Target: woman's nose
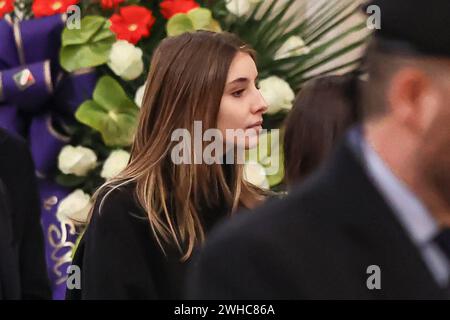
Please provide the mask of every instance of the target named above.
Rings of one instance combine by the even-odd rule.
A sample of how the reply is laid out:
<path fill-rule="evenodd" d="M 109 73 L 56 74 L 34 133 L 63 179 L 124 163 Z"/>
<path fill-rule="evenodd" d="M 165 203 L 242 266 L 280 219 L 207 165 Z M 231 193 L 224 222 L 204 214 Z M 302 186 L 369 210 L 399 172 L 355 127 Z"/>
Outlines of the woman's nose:
<path fill-rule="evenodd" d="M 267 112 L 268 108 L 267 104 L 265 100 L 259 90 L 257 90 L 256 93 L 255 97 L 255 101 L 253 105 L 254 106 L 252 112 L 255 113 L 263 113 Z"/>

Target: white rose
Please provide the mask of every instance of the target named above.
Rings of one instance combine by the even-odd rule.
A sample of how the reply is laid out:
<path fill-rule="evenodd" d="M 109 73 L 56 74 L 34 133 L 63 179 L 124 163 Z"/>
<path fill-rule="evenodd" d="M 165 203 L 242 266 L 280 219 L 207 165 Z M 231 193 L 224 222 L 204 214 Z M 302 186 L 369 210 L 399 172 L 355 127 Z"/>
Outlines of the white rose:
<path fill-rule="evenodd" d="M 298 56 L 310 53 L 311 49 L 307 46 L 306 46 L 302 38 L 298 36 L 291 36 L 278 50 L 275 55 L 275 60 L 296 56 Z"/>
<path fill-rule="evenodd" d="M 61 151 L 58 157 L 58 169 L 65 174 L 73 174 L 77 176 L 86 176 L 89 171 L 95 168 L 97 161 L 97 157 L 95 153 L 91 149 L 80 146 L 74 147 L 70 145 L 66 145 Z"/>
<path fill-rule="evenodd" d="M 256 162 L 249 162 L 244 165 L 244 179 L 248 182 L 254 185 L 264 189 L 269 189 L 269 184 L 264 167 L 260 164 Z"/>
<path fill-rule="evenodd" d="M 146 85 L 146 83 L 143 84 L 145 85 L 140 86 L 136 92 L 135 94 L 135 98 L 134 100 L 136 104 L 139 108 L 141 108 L 145 91 Z"/>
<path fill-rule="evenodd" d="M 92 204 L 90 195 L 85 193 L 81 189 L 77 189 L 66 197 L 60 202 L 56 213 L 58 220 L 62 222 L 69 221 L 83 223 L 87 222 L 88 215 L 92 207 Z"/>
<path fill-rule="evenodd" d="M 127 165 L 130 158 L 130 154 L 123 150 L 114 150 L 109 156 L 105 162 L 101 173 L 101 177 L 108 179 L 112 178 L 118 174 L 124 169 L 125 169 Z"/>
<path fill-rule="evenodd" d="M 268 106 L 267 114 L 274 114 L 282 110 L 289 110 L 292 108 L 292 104 L 295 98 L 295 94 L 287 82 L 280 78 L 275 76 L 270 77 L 260 81 L 260 91 Z"/>
<path fill-rule="evenodd" d="M 257 3 L 261 1 L 262 0 L 228 0 L 226 4 L 226 7 L 228 11 L 235 15 L 239 17 L 246 15 Z"/>
<path fill-rule="evenodd" d="M 115 74 L 119 76 L 125 80 L 134 80 L 142 74 L 144 68 L 144 64 L 142 58 L 143 53 L 141 49 L 128 42 L 124 40 L 119 40 L 114 43 L 110 52 L 109 58 L 108 65 Z"/>

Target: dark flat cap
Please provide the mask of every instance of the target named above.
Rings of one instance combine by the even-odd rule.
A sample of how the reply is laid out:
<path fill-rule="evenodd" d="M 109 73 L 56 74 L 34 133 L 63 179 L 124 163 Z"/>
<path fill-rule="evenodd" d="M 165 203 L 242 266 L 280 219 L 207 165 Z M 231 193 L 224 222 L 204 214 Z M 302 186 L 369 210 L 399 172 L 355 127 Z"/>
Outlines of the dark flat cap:
<path fill-rule="evenodd" d="M 393 47 L 408 47 L 422 54 L 450 57 L 450 0 L 371 0 L 363 7 L 366 8 L 371 5 L 375 5 L 379 7 L 381 11 L 381 29 L 375 31 L 375 37 L 393 44 Z"/>

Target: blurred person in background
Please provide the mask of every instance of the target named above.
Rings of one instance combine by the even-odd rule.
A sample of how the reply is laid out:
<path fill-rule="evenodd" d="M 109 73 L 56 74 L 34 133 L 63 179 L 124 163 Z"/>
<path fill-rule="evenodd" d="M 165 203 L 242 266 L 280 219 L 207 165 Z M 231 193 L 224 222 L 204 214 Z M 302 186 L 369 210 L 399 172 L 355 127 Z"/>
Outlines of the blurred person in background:
<path fill-rule="evenodd" d="M 25 142 L 10 135 L 0 128 L 0 299 L 51 299 L 51 293 L 45 263 L 44 240 L 40 222 L 40 205 L 34 167 L 31 155 Z"/>
<path fill-rule="evenodd" d="M 327 76 L 308 81 L 302 88 L 295 101 L 293 108 L 287 117 L 285 122 L 284 145 L 285 176 L 286 182 L 291 189 L 295 184 L 303 181 L 321 166 L 334 149 L 347 130 L 358 121 L 359 115 L 357 104 L 357 89 L 360 81 L 356 74 L 350 74 L 339 76 Z"/>

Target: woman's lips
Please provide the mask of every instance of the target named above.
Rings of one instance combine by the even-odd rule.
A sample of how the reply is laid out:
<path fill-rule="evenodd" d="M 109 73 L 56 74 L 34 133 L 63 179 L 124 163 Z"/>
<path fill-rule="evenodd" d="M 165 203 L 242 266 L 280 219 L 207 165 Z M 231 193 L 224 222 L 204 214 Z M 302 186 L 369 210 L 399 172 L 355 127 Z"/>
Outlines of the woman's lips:
<path fill-rule="evenodd" d="M 259 121 L 247 127 L 247 129 L 251 129 L 262 130 L 262 121 Z"/>
<path fill-rule="evenodd" d="M 262 126 L 260 125 L 255 126 L 257 125 L 247 128 L 249 129 L 254 129 L 258 131 L 262 130 Z"/>
<path fill-rule="evenodd" d="M 246 130 L 246 132 L 252 135 L 260 135 L 260 133 L 261 133 L 263 129 L 261 125 L 255 125 L 248 127 Z"/>

